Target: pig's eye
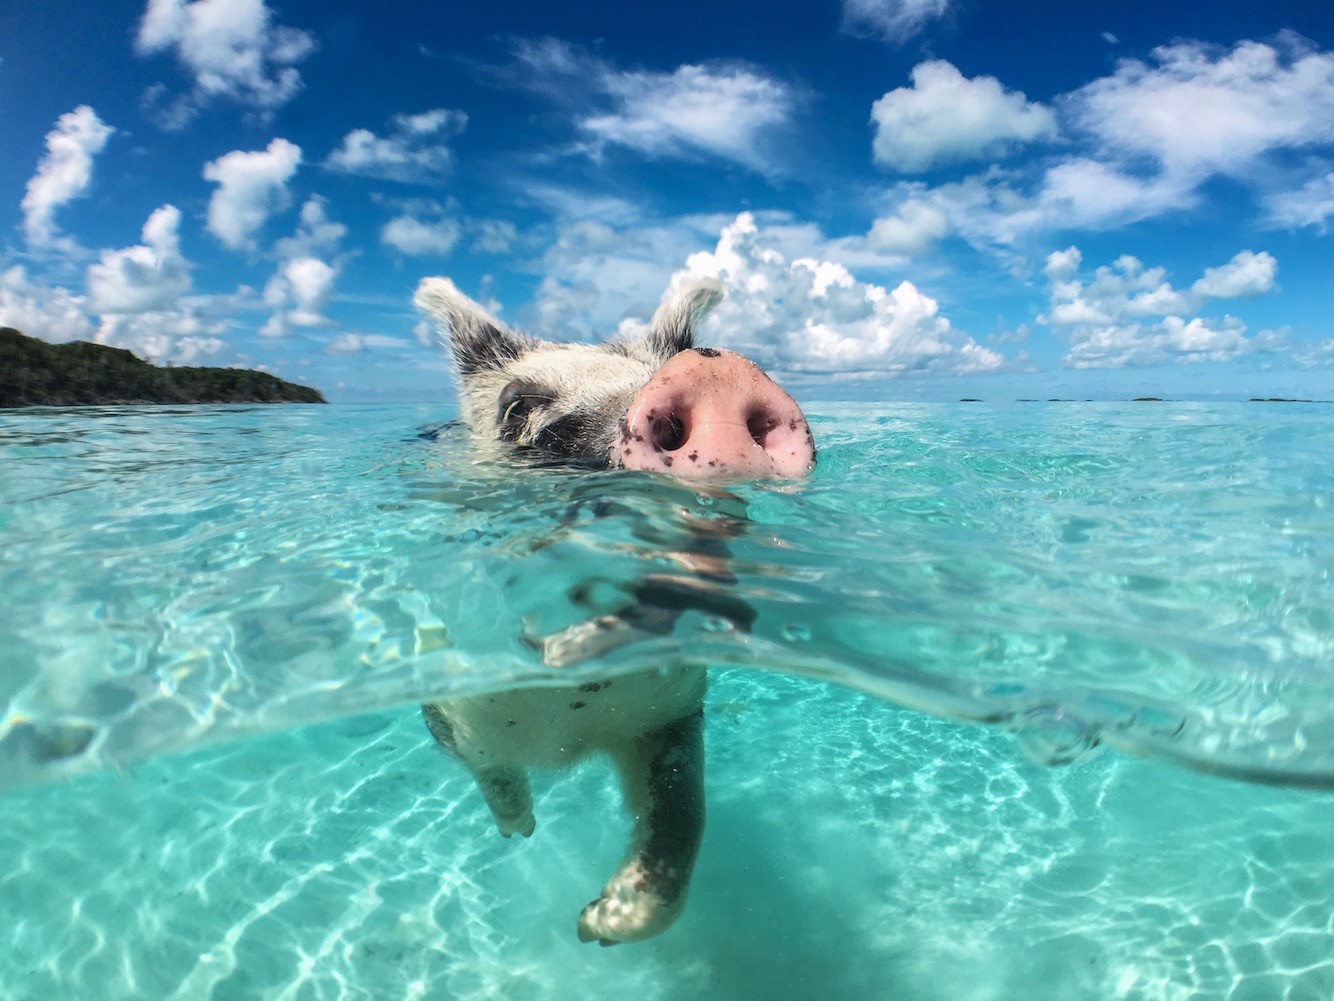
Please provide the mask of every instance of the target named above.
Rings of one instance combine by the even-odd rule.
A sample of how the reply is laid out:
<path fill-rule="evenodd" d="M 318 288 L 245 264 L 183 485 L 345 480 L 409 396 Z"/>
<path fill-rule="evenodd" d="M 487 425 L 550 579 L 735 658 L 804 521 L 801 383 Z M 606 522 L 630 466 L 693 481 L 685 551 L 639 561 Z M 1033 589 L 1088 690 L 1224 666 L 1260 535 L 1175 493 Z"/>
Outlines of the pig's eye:
<path fill-rule="evenodd" d="M 530 413 L 537 407 L 552 403 L 556 397 L 551 391 L 542 386 L 533 383 L 516 380 L 508 384 L 502 389 L 498 401 L 498 421 L 502 437 L 514 437 L 521 432 Z"/>

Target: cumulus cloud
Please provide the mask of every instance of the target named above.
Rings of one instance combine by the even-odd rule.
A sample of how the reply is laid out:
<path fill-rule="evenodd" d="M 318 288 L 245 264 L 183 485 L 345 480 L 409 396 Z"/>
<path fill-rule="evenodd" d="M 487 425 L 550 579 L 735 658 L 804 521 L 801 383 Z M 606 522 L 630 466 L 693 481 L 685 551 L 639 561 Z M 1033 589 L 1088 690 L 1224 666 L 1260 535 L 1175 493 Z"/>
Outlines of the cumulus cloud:
<path fill-rule="evenodd" d="M 944 212 L 951 230 L 977 246 L 1011 246 L 1034 234 L 1083 229 L 1103 230 L 1195 209 L 1207 195 L 1206 183 L 1222 175 L 1256 190 L 1268 226 L 1324 228 L 1334 212 L 1334 176 L 1321 156 L 1334 141 L 1334 56 L 1289 33 L 1270 43 L 1243 41 L 1229 48 L 1188 40 L 1154 50 L 1150 60 L 1123 60 L 1113 72 L 1052 102 L 1061 122 L 1062 145 L 1051 147 L 1043 158 L 1004 167 L 997 164 L 964 179 L 928 189 L 917 186 L 912 196 Z M 935 151 L 986 149 L 986 130 L 995 125 L 999 153 L 1026 135 L 1000 123 L 1024 120 L 1025 110 L 1042 109 L 994 82 L 984 93 L 943 63 L 925 63 L 940 70 L 942 84 L 914 79 L 914 87 L 888 93 L 876 106 L 894 128 L 878 127 L 875 156 L 902 170 L 946 162 Z M 991 113 L 961 115 L 956 125 L 947 111 L 951 86 L 969 95 L 959 103 L 975 112 L 992 104 Z M 1047 114 L 1026 119 L 1036 138 L 1057 138 L 1041 126 Z M 902 146 L 885 146 L 890 135 L 901 137 Z M 980 132 L 969 133 L 967 122 L 982 123 Z"/>
<path fill-rule="evenodd" d="M 296 328 L 325 327 L 335 325 L 325 314 L 343 264 L 350 255 L 340 253 L 340 245 L 348 227 L 328 217 L 325 200 L 315 195 L 302 205 L 297 228 L 293 235 L 276 241 L 274 248 L 280 262 L 263 290 L 263 301 L 273 312 L 258 332 L 261 337 L 274 338 L 287 336 Z"/>
<path fill-rule="evenodd" d="M 909 257 L 922 254 L 949 232 L 949 223 L 945 212 L 939 207 L 921 199 L 910 198 L 900 203 L 893 215 L 876 218 L 865 240 L 871 249 L 880 253 Z"/>
<path fill-rule="evenodd" d="M 921 32 L 930 22 L 946 17 L 954 7 L 953 0 L 843 0 L 843 31 L 856 35 L 869 35 L 893 42 L 902 43 Z"/>
<path fill-rule="evenodd" d="M 114 129 L 102 122 L 91 107 L 83 105 L 59 117 L 55 126 L 45 137 L 46 153 L 38 164 L 36 173 L 28 182 L 22 204 L 25 233 L 29 243 L 38 246 L 51 244 L 56 241 L 55 210 L 85 193 L 91 181 L 94 158 L 105 146 Z"/>
<path fill-rule="evenodd" d="M 692 254 L 672 279 L 671 286 L 709 276 L 721 280 L 728 295 L 708 319 L 710 340 L 745 353 L 777 371 L 865 376 L 931 371 L 965 372 L 996 370 L 1004 359 L 955 329 L 939 312 L 938 304 L 905 280 L 892 290 L 856 279 L 841 263 L 805 257 L 790 261 L 765 243 L 752 215 L 744 213 L 723 229 L 715 249 Z"/>
<path fill-rule="evenodd" d="M 147 220 L 142 231 L 143 244 L 124 249 L 102 251 L 100 262 L 89 267 L 87 272 L 88 308 L 95 313 L 136 313 L 168 309 L 190 289 L 190 263 L 181 255 L 178 233 L 181 212 L 169 203 L 154 211 Z"/>
<path fill-rule="evenodd" d="M 1045 271 L 1049 284 L 1050 305 L 1042 319 L 1071 344 L 1064 363 L 1075 368 L 1110 368 L 1176 362 L 1226 361 L 1253 350 L 1242 322 L 1231 316 L 1215 319 L 1189 315 L 1204 308 L 1208 300 L 1253 297 L 1274 290 L 1278 263 L 1267 252 L 1242 251 L 1221 267 L 1210 268 L 1188 289 L 1174 289 L 1164 268 L 1147 268 L 1134 256 L 1121 256 L 1109 266 L 1098 267 L 1091 281 L 1081 279 L 1082 256 L 1076 246 L 1048 255 Z"/>
<path fill-rule="evenodd" d="M 435 109 L 418 114 L 393 116 L 388 136 L 379 136 L 366 129 L 355 129 L 347 134 L 338 148 L 325 159 L 324 166 L 331 170 L 378 179 L 410 183 L 438 183 L 453 165 L 453 153 L 445 143 L 459 135 L 466 128 L 467 116 L 461 110 Z"/>
<path fill-rule="evenodd" d="M 193 81 L 193 89 L 158 111 L 159 122 L 169 128 L 184 127 L 206 103 L 219 99 L 230 100 L 269 113 L 293 99 L 303 84 L 296 66 L 317 48 L 313 34 L 274 22 L 273 11 L 261 0 L 148 0 L 136 39 L 136 50 L 141 56 L 172 52 Z M 163 90 L 158 87 L 148 94 L 149 103 L 156 104 Z"/>
<path fill-rule="evenodd" d="M 85 312 L 83 297 L 73 295 L 63 288 L 44 287 L 30 281 L 24 268 L 16 265 L 0 273 L 0 326 L 11 327 L 31 336 L 55 343 L 91 339 L 94 329 Z"/>
<path fill-rule="evenodd" d="M 1099 79 L 1068 96 L 1065 107 L 1072 122 L 1097 141 L 1103 157 L 1149 158 L 1167 172 L 1201 180 L 1215 174 L 1241 176 L 1248 172 L 1260 157 L 1279 150 L 1296 150 L 1334 141 L 1334 53 L 1316 51 L 1294 35 L 1285 35 L 1274 45 L 1245 40 L 1229 50 L 1190 40 L 1154 49 L 1152 63 L 1124 59 L 1113 75 Z"/>
<path fill-rule="evenodd" d="M 423 219 L 407 212 L 392 219 L 381 229 L 381 242 L 408 256 L 444 255 L 450 252 L 459 240 L 462 228 L 457 220 L 443 216 L 427 219 Z"/>
<path fill-rule="evenodd" d="M 923 172 L 939 165 L 999 156 L 1016 145 L 1057 136 L 1055 113 L 1042 104 L 1028 101 L 1022 92 L 1006 91 L 994 77 L 965 78 L 956 67 L 943 59 L 921 63 L 912 70 L 912 86 L 889 91 L 872 105 L 871 120 L 876 126 L 872 155 L 877 163 L 905 172 Z"/>
<path fill-rule="evenodd" d="M 775 135 L 790 121 L 798 99 L 791 86 L 752 67 L 734 63 L 680 66 L 670 72 L 620 69 L 608 61 L 569 44 L 550 38 L 516 43 L 514 66 L 496 72 L 509 83 L 526 87 L 571 110 L 583 140 L 574 151 L 600 157 L 610 145 L 622 146 L 652 158 L 682 158 L 717 157 L 762 173 L 773 173 L 776 161 L 772 146 Z M 601 109 L 590 114 L 589 106 Z"/>
<path fill-rule="evenodd" d="M 282 258 L 329 255 L 335 254 L 347 232 L 346 226 L 329 218 L 326 211 L 326 200 L 319 196 L 312 196 L 303 204 L 299 214 L 298 228 L 292 236 L 278 240 L 274 246 L 275 253 Z"/>
<path fill-rule="evenodd" d="M 98 343 L 126 349 L 158 365 L 186 365 L 199 364 L 215 358 L 227 349 L 228 344 L 223 335 L 228 324 L 212 314 L 205 299 L 198 303 L 183 303 L 171 309 L 131 314 L 103 314 L 93 339 Z"/>
<path fill-rule="evenodd" d="M 286 186 L 301 162 L 301 149 L 283 138 L 275 138 L 264 151 L 232 151 L 204 165 L 203 178 L 218 184 L 208 205 L 208 228 L 230 249 L 239 250 L 253 247 L 253 237 L 270 215 L 287 207 L 289 196 Z"/>
<path fill-rule="evenodd" d="M 333 292 L 338 273 L 334 266 L 318 258 L 298 257 L 283 262 L 264 288 L 264 302 L 275 312 L 259 331 L 260 336 L 273 338 L 285 336 L 295 327 L 329 326 L 331 322 L 323 313 Z"/>

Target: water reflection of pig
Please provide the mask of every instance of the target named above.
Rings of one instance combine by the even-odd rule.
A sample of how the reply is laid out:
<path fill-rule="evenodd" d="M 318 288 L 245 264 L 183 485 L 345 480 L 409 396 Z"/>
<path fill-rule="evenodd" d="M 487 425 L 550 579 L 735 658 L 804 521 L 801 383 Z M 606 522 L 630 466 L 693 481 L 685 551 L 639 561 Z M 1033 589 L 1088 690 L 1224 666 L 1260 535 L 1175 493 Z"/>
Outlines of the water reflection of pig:
<path fill-rule="evenodd" d="M 685 287 L 657 310 L 646 336 L 596 345 L 551 343 L 513 332 L 441 277 L 423 280 L 414 299 L 449 342 L 457 370 L 463 419 L 481 440 L 549 459 L 605 468 L 654 470 L 692 481 L 805 476 L 815 460 L 810 430 L 797 404 L 751 361 L 731 352 L 693 346 L 696 324 L 723 296 L 718 282 L 704 281 Z M 606 945 L 648 938 L 667 929 L 682 911 L 704 824 L 702 705 L 707 679 L 699 664 L 673 664 L 657 670 L 562 688 L 529 688 L 424 705 L 425 720 L 436 740 L 472 772 L 503 836 L 532 834 L 535 825 L 527 768 L 564 766 L 591 750 L 608 754 L 617 768 L 634 829 L 625 860 L 579 918 L 578 937 Z M 694 553 L 674 554 L 704 586 L 647 579 L 637 602 L 614 616 L 602 615 L 545 640 L 542 651 L 547 664 L 569 663 L 669 626 L 682 607 L 709 607 L 735 621 L 746 618 L 745 607 L 708 582 L 728 580 L 725 562 L 706 542 Z"/>

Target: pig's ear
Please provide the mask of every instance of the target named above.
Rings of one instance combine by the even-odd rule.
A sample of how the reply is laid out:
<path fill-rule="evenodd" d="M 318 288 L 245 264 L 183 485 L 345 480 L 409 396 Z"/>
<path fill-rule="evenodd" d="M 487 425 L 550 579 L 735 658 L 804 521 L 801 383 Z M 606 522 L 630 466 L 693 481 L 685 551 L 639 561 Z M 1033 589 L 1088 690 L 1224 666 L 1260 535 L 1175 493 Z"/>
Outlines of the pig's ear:
<path fill-rule="evenodd" d="M 414 296 L 414 304 L 431 319 L 442 338 L 450 344 L 459 373 L 466 376 L 485 369 L 496 369 L 519 357 L 528 346 L 527 339 L 514 333 L 477 303 L 465 295 L 446 277 L 425 278 L 419 285 Z"/>
<path fill-rule="evenodd" d="M 650 345 L 659 356 L 665 358 L 692 347 L 694 343 L 695 327 L 722 300 L 724 293 L 720 282 L 713 279 L 701 279 L 679 289 L 659 307 L 651 322 Z"/>

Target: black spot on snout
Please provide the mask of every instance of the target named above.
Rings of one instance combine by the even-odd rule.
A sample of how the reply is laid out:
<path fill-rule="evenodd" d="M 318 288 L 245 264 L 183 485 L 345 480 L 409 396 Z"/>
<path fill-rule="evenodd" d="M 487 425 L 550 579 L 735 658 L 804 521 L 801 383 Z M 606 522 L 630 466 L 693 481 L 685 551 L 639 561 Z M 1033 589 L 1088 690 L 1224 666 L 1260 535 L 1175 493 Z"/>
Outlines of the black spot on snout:
<path fill-rule="evenodd" d="M 711 359 L 719 357 L 721 353 L 718 349 L 714 348 L 704 347 L 704 348 L 695 348 L 696 353 L 705 358 Z"/>

